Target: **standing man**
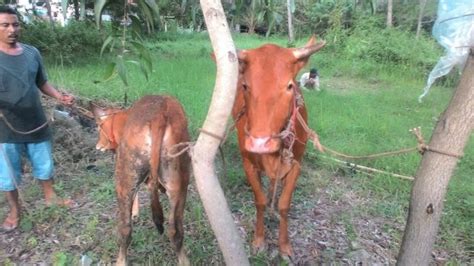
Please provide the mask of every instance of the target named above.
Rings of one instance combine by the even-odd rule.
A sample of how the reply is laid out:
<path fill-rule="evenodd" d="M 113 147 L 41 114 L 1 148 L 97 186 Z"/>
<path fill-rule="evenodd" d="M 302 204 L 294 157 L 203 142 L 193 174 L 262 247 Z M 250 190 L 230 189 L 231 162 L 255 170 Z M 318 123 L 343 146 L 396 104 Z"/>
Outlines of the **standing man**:
<path fill-rule="evenodd" d="M 320 87 L 319 79 L 319 75 L 316 68 L 312 68 L 310 71 L 303 74 L 300 79 L 300 86 L 306 89 L 320 91 L 319 85 Z"/>
<path fill-rule="evenodd" d="M 54 168 L 52 153 L 51 133 L 48 127 L 47 120 L 40 99 L 40 92 L 53 98 L 66 105 L 71 105 L 75 101 L 72 96 L 62 94 L 48 83 L 40 52 L 34 47 L 18 42 L 20 27 L 19 19 L 15 10 L 7 6 L 0 6 L 0 191 L 4 191 L 10 210 L 2 225 L 3 231 L 10 231 L 18 227 L 20 219 L 20 205 L 17 187 L 21 180 L 22 169 L 21 164 L 21 157 L 25 156 L 30 161 L 33 175 L 40 183 L 44 193 L 46 204 L 71 205 L 72 201 L 58 198 L 53 188 L 53 181 L 52 177 Z"/>

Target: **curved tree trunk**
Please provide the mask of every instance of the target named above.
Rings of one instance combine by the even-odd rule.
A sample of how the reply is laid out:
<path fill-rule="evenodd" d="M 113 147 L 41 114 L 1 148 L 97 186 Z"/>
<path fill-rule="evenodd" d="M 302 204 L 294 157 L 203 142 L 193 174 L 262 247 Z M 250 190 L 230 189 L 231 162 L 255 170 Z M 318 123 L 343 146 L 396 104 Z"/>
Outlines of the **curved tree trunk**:
<path fill-rule="evenodd" d="M 227 203 L 214 169 L 214 158 L 221 140 L 206 134 L 201 133 L 193 150 L 192 161 L 197 188 L 212 227 L 224 256 L 226 265 L 249 265 L 249 262 Z M 207 132 L 220 136 L 225 134 L 226 124 L 232 108 L 235 96 L 238 70 L 238 61 L 236 52 L 221 3 L 217 0 L 200 0 L 201 5 L 216 59 L 217 67 L 217 74 L 215 87 L 210 107 L 203 128 Z"/>
<path fill-rule="evenodd" d="M 458 161 L 458 158 L 428 151 L 424 155 L 416 175 L 412 190 L 407 224 L 399 254 L 397 265 L 428 265 L 438 229 L 443 207 L 443 202 L 449 181 Z M 474 57 L 472 50 L 462 75 L 461 80 L 448 107 L 438 122 L 430 142 L 430 147 L 455 154 L 462 154 L 474 126 Z"/>

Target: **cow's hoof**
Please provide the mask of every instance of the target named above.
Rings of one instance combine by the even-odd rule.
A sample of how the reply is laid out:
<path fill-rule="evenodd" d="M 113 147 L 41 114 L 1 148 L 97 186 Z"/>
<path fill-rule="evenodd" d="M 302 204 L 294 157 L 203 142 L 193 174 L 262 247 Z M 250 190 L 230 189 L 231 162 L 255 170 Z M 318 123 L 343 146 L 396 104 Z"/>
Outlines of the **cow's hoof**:
<path fill-rule="evenodd" d="M 264 240 L 257 239 L 253 241 L 252 245 L 254 254 L 258 254 L 265 251 L 266 249 L 266 244 Z"/>
<path fill-rule="evenodd" d="M 285 263 L 289 265 L 295 265 L 293 261 L 292 256 L 288 255 L 287 255 L 280 254 L 280 256 Z"/>
<path fill-rule="evenodd" d="M 178 265 L 181 266 L 189 266 L 191 265 L 190 262 L 185 253 L 183 249 L 178 256 Z"/>
<path fill-rule="evenodd" d="M 284 246 L 280 246 L 280 257 L 286 261 L 290 262 L 292 259 L 293 254 L 292 247 L 289 245 L 282 245 Z"/>
<path fill-rule="evenodd" d="M 163 234 L 164 232 L 164 228 L 162 224 L 155 224 L 156 227 L 159 233 L 159 234 Z"/>

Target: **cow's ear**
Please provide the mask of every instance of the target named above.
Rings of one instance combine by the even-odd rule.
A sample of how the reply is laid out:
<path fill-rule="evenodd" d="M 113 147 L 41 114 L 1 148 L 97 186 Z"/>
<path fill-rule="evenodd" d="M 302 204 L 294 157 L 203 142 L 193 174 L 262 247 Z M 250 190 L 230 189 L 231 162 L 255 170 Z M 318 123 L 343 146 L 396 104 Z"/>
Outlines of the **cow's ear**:
<path fill-rule="evenodd" d="M 96 119 L 100 119 L 98 118 L 105 116 L 106 114 L 105 110 L 101 108 L 96 104 L 92 102 L 89 103 L 90 109 Z"/>
<path fill-rule="evenodd" d="M 211 51 L 210 55 L 211 59 L 216 63 L 216 57 L 213 51 L 212 53 Z"/>
<path fill-rule="evenodd" d="M 247 64 L 248 54 L 249 53 L 245 50 L 237 50 L 237 53 L 239 65 L 239 72 L 242 73 L 244 72 Z"/>

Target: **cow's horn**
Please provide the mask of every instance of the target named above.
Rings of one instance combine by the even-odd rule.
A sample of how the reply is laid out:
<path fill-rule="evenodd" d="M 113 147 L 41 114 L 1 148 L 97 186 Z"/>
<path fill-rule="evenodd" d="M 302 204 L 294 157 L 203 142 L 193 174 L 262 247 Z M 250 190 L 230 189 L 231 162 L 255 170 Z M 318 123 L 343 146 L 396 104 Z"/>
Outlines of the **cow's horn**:
<path fill-rule="evenodd" d="M 293 55 L 294 53 L 295 58 L 300 59 L 306 58 L 318 51 L 326 45 L 326 42 L 324 41 L 321 42 L 316 44 L 312 44 L 313 41 L 314 43 L 313 37 L 308 44 L 310 44 L 303 47 L 299 48 L 293 50 Z"/>

